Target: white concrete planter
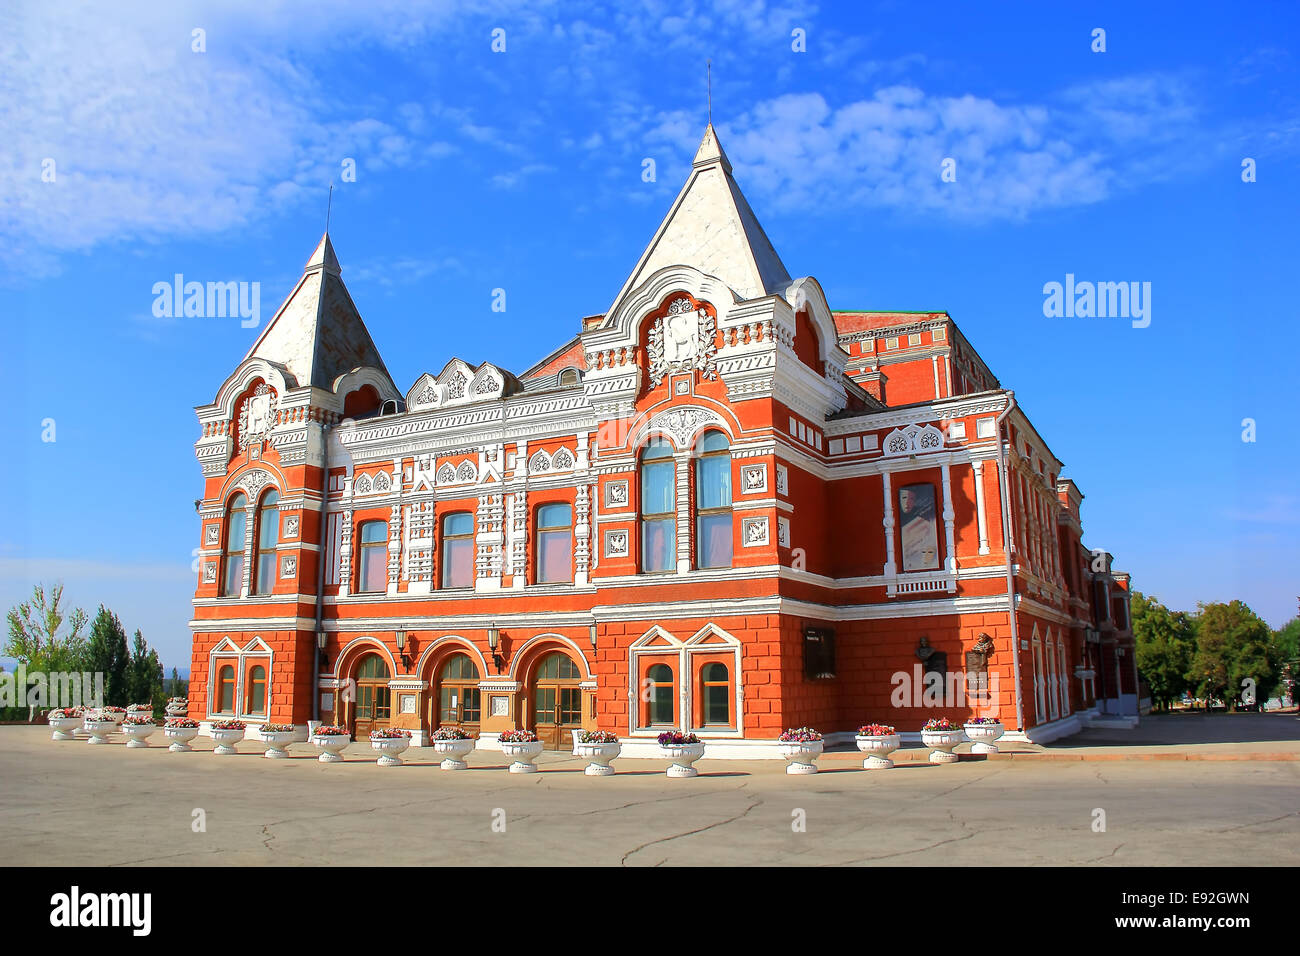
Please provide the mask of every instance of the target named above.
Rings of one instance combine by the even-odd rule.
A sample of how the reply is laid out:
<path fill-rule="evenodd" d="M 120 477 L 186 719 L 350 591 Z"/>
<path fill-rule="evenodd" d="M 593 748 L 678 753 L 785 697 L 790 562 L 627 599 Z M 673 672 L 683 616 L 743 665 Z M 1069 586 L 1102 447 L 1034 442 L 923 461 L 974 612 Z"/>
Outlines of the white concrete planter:
<path fill-rule="evenodd" d="M 372 749 L 381 753 L 376 762 L 379 766 L 390 767 L 403 765 L 400 755 L 409 748 L 411 742 L 409 737 L 398 737 L 396 738 L 370 739 Z"/>
<path fill-rule="evenodd" d="M 701 742 L 689 744 L 674 744 L 660 745 L 663 753 L 671 762 L 666 772 L 668 777 L 693 777 L 698 775 L 698 770 L 691 766 L 704 755 L 705 743 Z"/>
<path fill-rule="evenodd" d="M 501 742 L 502 753 L 513 761 L 509 767 L 509 773 L 535 773 L 539 771 L 534 762 L 543 749 L 543 742 L 539 740 L 531 742 Z"/>
<path fill-rule="evenodd" d="M 79 717 L 66 717 L 50 718 L 49 722 L 52 732 L 52 740 L 61 741 L 75 740 L 75 730 L 83 725 L 83 718 Z"/>
<path fill-rule="evenodd" d="M 894 767 L 894 762 L 889 757 L 901 747 L 901 738 L 899 734 L 873 736 L 856 736 L 855 740 L 858 750 L 868 755 L 863 762 L 864 769 L 888 769 Z"/>
<path fill-rule="evenodd" d="M 591 776 L 603 776 L 612 775 L 616 772 L 610 762 L 621 754 L 621 743 L 616 741 L 609 743 L 587 743 L 579 742 L 575 744 L 574 754 L 590 761 L 584 772 Z"/>
<path fill-rule="evenodd" d="M 433 740 L 431 744 L 435 752 L 444 757 L 439 767 L 443 770 L 464 770 L 469 766 L 464 758 L 475 749 L 476 743 L 474 739 L 448 739 L 446 740 Z"/>
<path fill-rule="evenodd" d="M 231 755 L 237 753 L 236 744 L 245 737 L 245 729 L 228 729 L 224 730 L 212 729 L 211 735 L 215 745 L 214 753 L 218 755 Z"/>
<path fill-rule="evenodd" d="M 286 746 L 292 742 L 295 736 L 294 732 L 288 732 L 261 732 L 258 736 L 267 746 L 264 757 L 274 759 L 284 759 L 288 757 Z"/>
<path fill-rule="evenodd" d="M 787 761 L 786 774 L 814 774 L 818 772 L 816 761 L 823 751 L 824 741 L 820 740 L 799 742 L 779 742 L 778 751 L 781 757 Z"/>
<path fill-rule="evenodd" d="M 142 725 L 123 724 L 120 730 L 128 739 L 127 748 L 145 748 L 149 746 L 148 739 L 158 729 L 156 724 L 151 723 Z"/>
<path fill-rule="evenodd" d="M 190 746 L 190 742 L 197 737 L 200 731 L 200 727 L 163 727 L 164 737 L 172 741 L 168 749 L 172 752 L 192 752 L 193 748 Z"/>
<path fill-rule="evenodd" d="M 152 718 L 154 713 L 152 707 L 145 706 L 139 707 L 132 705 L 127 708 L 126 716 L 135 717 L 147 716 Z"/>
<path fill-rule="evenodd" d="M 169 717 L 180 717 L 188 715 L 188 705 L 176 704 L 167 704 L 165 707 L 165 714 Z"/>
<path fill-rule="evenodd" d="M 116 725 L 120 726 L 128 715 L 124 712 L 113 712 L 109 714 L 109 719 Z"/>
<path fill-rule="evenodd" d="M 999 753 L 998 749 L 993 742 L 1003 735 L 1005 729 L 1001 722 L 989 724 L 964 724 L 964 734 L 972 743 L 972 753 L 985 754 Z"/>
<path fill-rule="evenodd" d="M 921 737 L 923 745 L 930 749 L 929 761 L 933 763 L 942 764 L 957 762 L 959 756 L 951 751 L 964 740 L 964 734 L 962 730 L 939 731 L 929 731 L 921 730 Z"/>
<path fill-rule="evenodd" d="M 108 737 L 118 729 L 118 723 L 114 720 L 98 720 L 84 719 L 83 728 L 91 735 L 88 742 L 93 745 L 109 743 Z"/>
<path fill-rule="evenodd" d="M 341 752 L 350 741 L 349 735 L 340 734 L 338 735 L 315 735 L 310 738 L 310 742 L 320 751 L 318 761 L 323 763 L 342 762 Z"/>

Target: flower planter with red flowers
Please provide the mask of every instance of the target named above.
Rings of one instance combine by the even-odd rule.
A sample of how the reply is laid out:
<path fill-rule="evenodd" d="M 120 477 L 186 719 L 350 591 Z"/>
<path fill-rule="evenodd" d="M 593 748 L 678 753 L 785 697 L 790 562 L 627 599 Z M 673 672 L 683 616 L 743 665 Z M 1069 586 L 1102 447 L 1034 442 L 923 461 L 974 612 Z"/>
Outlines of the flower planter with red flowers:
<path fill-rule="evenodd" d="M 267 746 L 264 757 L 274 759 L 284 759 L 288 757 L 287 745 L 293 741 L 296 731 L 293 725 L 267 723 L 261 726 L 258 731 L 258 736 Z"/>
<path fill-rule="evenodd" d="M 922 744 L 930 749 L 929 762 L 943 764 L 957 762 L 958 756 L 952 750 L 964 741 L 965 737 L 961 726 L 946 718 L 936 718 L 926 722 L 921 731 Z"/>
<path fill-rule="evenodd" d="M 109 705 L 98 708 L 98 712 L 101 716 L 101 719 L 108 719 L 113 720 L 119 727 L 127 715 L 127 711 L 123 708 Z"/>
<path fill-rule="evenodd" d="M 48 722 L 52 732 L 52 740 L 61 741 L 75 740 L 75 730 L 83 725 L 85 714 L 85 709 L 80 707 L 51 710 L 47 716 Z"/>
<path fill-rule="evenodd" d="M 167 718 L 163 728 L 164 737 L 172 741 L 167 749 L 171 752 L 193 752 L 189 742 L 196 738 L 201 730 L 198 722 L 184 716 Z"/>
<path fill-rule="evenodd" d="M 121 726 L 121 730 L 128 739 L 127 748 L 145 748 L 149 747 L 148 738 L 158 729 L 150 711 L 148 714 L 137 712 L 126 717 Z"/>
<path fill-rule="evenodd" d="M 667 776 L 677 778 L 697 776 L 699 772 L 692 765 L 704 755 L 705 744 L 693 733 L 682 733 L 675 731 L 660 733 L 657 739 L 663 753 L 671 762 L 666 772 Z"/>
<path fill-rule="evenodd" d="M 787 762 L 786 774 L 814 774 L 818 772 L 816 761 L 823 751 L 824 745 L 823 736 L 813 728 L 801 727 L 796 729 L 788 729 L 779 736 L 778 752 Z"/>
<path fill-rule="evenodd" d="M 858 728 L 855 738 L 857 748 L 867 755 L 863 764 L 864 769 L 888 769 L 895 765 L 889 757 L 901 747 L 901 737 L 893 726 L 873 723 Z"/>
<path fill-rule="evenodd" d="M 218 755 L 231 755 L 237 753 L 236 744 L 245 737 L 246 725 L 240 720 L 222 720 L 213 722 L 211 726 L 211 735 L 215 745 L 214 753 Z"/>
<path fill-rule="evenodd" d="M 183 697 L 173 697 L 168 700 L 165 707 L 165 714 L 169 717 L 182 717 L 188 715 L 188 699 Z"/>
<path fill-rule="evenodd" d="M 106 713 L 104 709 L 95 709 L 87 712 L 83 719 L 83 729 L 90 734 L 89 743 L 93 745 L 109 744 L 108 736 L 117 730 L 120 722 L 113 713 Z M 125 711 L 121 716 L 125 719 Z"/>
<path fill-rule="evenodd" d="M 1000 752 L 994 743 L 1004 732 L 1004 726 L 998 719 L 989 717 L 975 717 L 965 722 L 963 729 L 966 737 L 972 742 L 971 752 L 979 754 L 992 754 Z"/>
<path fill-rule="evenodd" d="M 591 776 L 602 776 L 613 775 L 615 771 L 610 762 L 621 754 L 621 744 L 617 735 L 609 731 L 597 730 L 585 730 L 578 732 L 574 750 L 574 754 L 590 761 L 584 772 Z"/>
<path fill-rule="evenodd" d="M 435 751 L 444 757 L 439 766 L 443 770 L 465 770 L 468 766 L 465 757 L 474 750 L 476 742 L 470 734 L 457 727 L 439 727 L 431 736 L 431 745 Z"/>
<path fill-rule="evenodd" d="M 401 766 L 403 762 L 399 756 L 409 748 L 411 740 L 411 735 L 408 731 L 391 728 L 372 731 L 369 736 L 372 748 L 380 753 L 376 765 L 387 767 Z"/>
<path fill-rule="evenodd" d="M 498 739 L 504 754 L 513 761 L 509 767 L 510 773 L 534 773 L 539 772 L 534 762 L 543 749 L 543 744 L 534 732 L 527 730 L 512 730 L 503 731 Z"/>
<path fill-rule="evenodd" d="M 350 735 L 346 729 L 338 725 L 318 725 L 310 739 L 311 744 L 320 751 L 318 761 L 323 763 L 342 762 L 341 752 L 350 741 Z"/>

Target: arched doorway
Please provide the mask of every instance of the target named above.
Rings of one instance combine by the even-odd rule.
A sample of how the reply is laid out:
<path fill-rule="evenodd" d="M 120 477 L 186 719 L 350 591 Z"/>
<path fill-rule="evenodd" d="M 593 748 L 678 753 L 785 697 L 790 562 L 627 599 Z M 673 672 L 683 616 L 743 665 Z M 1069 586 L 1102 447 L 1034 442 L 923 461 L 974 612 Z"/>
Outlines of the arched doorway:
<path fill-rule="evenodd" d="M 472 658 L 464 653 L 455 653 L 444 662 L 437 673 L 436 708 L 431 729 L 446 726 L 458 727 L 473 735 L 478 735 L 481 718 L 481 694 L 478 684 L 480 677 L 478 669 Z"/>
<path fill-rule="evenodd" d="M 580 689 L 581 673 L 571 658 L 563 652 L 555 651 L 544 656 L 539 662 L 533 676 L 532 708 L 533 728 L 548 750 L 569 750 L 572 745 L 571 732 L 582 725 L 582 694 Z"/>
<path fill-rule="evenodd" d="M 356 672 L 356 694 L 353 712 L 352 731 L 355 740 L 364 740 L 373 730 L 388 728 L 391 715 L 391 692 L 388 685 L 390 674 L 387 664 L 380 654 L 369 654 L 359 662 Z"/>

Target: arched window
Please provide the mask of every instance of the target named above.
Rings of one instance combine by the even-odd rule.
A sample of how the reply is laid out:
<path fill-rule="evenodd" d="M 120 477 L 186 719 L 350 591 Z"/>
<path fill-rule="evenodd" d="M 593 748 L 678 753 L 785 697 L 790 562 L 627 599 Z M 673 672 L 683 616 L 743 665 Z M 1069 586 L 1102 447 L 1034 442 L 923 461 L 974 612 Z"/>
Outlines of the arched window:
<path fill-rule="evenodd" d="M 730 726 L 731 722 L 729 673 L 726 665 L 718 662 L 711 662 L 704 665 L 701 672 L 702 696 L 702 716 L 704 725 L 717 725 Z"/>
<path fill-rule="evenodd" d="M 244 570 L 246 524 L 247 520 L 247 502 L 245 496 L 241 493 L 230 500 L 227 513 L 225 542 L 224 571 L 222 589 L 222 596 L 237 597 L 241 595 Z"/>
<path fill-rule="evenodd" d="M 674 685 L 672 668 L 665 664 L 654 664 L 647 670 L 649 696 L 648 725 L 671 725 L 674 721 Z"/>
<path fill-rule="evenodd" d="M 479 724 L 481 717 L 481 695 L 478 687 L 479 673 L 474 661 L 466 654 L 460 653 L 452 656 L 443 666 L 439 674 L 439 721 L 440 725 L 457 724 Z"/>
<path fill-rule="evenodd" d="M 581 680 L 581 674 L 577 666 L 569 656 L 561 652 L 552 652 L 540 662 L 536 675 L 537 679 L 572 680 Z"/>
<path fill-rule="evenodd" d="M 279 528 L 278 492 L 271 490 L 263 494 L 258 511 L 255 568 L 254 594 L 270 594 L 276 581 L 278 532 Z"/>
<path fill-rule="evenodd" d="M 579 380 L 579 374 L 577 369 L 573 368 L 566 368 L 559 373 L 558 382 L 559 386 L 569 386 L 578 384 Z"/>
<path fill-rule="evenodd" d="M 441 568 L 441 588 L 471 588 L 474 583 L 474 515 L 468 512 L 447 514 L 443 521 Z"/>
<path fill-rule="evenodd" d="M 536 582 L 541 583 L 564 583 L 573 581 L 572 509 L 567 503 L 541 505 L 537 512 L 537 531 Z"/>
<path fill-rule="evenodd" d="M 224 665 L 218 670 L 217 685 L 217 707 L 214 713 L 234 713 L 235 685 L 235 669 L 233 665 Z"/>
<path fill-rule="evenodd" d="M 646 572 L 674 571 L 676 545 L 675 522 L 675 471 L 672 446 L 666 440 L 655 438 L 642 449 L 639 488 L 641 507 L 641 571 Z"/>
<path fill-rule="evenodd" d="M 267 701 L 266 696 L 267 683 L 265 666 L 256 665 L 249 670 L 249 682 L 246 705 L 246 713 L 250 714 L 265 715 L 267 711 L 266 705 Z"/>
<path fill-rule="evenodd" d="M 728 438 L 721 432 L 712 429 L 703 435 L 697 445 L 695 485 L 697 568 L 726 568 L 732 565 L 731 459 Z"/>
<path fill-rule="evenodd" d="M 359 592 L 381 592 L 387 589 L 387 540 L 388 534 L 387 521 L 366 521 L 360 525 L 359 562 Z"/>

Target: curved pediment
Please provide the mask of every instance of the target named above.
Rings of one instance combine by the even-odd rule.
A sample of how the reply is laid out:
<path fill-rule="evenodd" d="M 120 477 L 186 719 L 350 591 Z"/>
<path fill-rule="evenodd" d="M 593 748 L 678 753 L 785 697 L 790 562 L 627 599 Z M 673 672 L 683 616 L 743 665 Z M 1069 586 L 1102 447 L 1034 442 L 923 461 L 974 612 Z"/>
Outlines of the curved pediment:
<path fill-rule="evenodd" d="M 410 411 L 439 408 L 487 400 L 498 400 L 519 389 L 519 384 L 513 375 L 490 363 L 473 366 L 459 359 L 452 359 L 437 376 L 426 373 L 419 378 L 407 394 L 406 407 Z"/>

